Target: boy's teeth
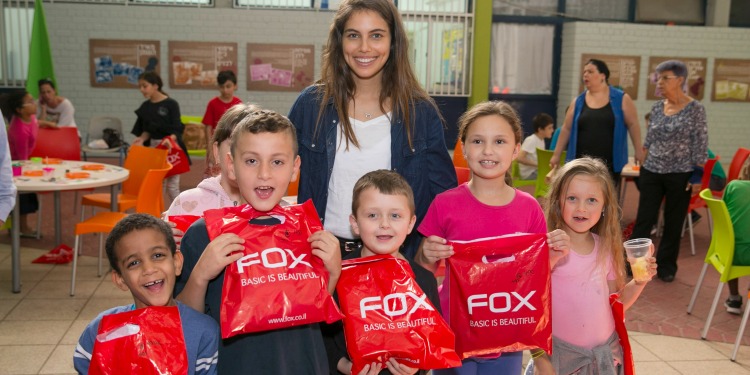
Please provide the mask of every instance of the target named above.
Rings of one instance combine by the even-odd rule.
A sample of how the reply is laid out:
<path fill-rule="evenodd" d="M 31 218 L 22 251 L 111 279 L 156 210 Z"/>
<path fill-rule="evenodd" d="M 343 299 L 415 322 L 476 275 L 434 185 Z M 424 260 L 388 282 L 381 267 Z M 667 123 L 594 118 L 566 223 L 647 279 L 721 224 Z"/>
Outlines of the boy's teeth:
<path fill-rule="evenodd" d="M 144 285 L 144 286 L 149 287 L 163 282 L 163 280 L 158 280 L 156 281 L 150 282 Z"/>

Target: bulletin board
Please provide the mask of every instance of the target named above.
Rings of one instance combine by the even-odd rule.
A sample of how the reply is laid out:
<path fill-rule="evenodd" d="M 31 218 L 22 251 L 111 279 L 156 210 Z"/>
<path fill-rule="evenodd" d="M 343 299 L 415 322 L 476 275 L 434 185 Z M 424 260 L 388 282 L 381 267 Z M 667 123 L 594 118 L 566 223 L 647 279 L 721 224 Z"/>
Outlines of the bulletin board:
<path fill-rule="evenodd" d="M 159 72 L 160 66 L 159 61 L 160 41 L 138 40 L 123 40 L 89 39 L 90 83 L 92 87 L 113 88 L 132 88 L 137 87 L 139 75 L 146 71 L 154 71 Z"/>

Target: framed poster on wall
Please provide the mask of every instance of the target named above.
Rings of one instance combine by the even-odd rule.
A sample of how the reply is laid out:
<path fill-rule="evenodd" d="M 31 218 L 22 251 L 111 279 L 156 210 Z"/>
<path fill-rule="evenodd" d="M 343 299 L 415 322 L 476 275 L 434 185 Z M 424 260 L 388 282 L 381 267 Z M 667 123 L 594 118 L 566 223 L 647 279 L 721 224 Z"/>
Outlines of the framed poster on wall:
<path fill-rule="evenodd" d="M 314 76 L 315 50 L 314 45 L 270 44 L 259 44 L 247 43 L 247 89 L 251 91 L 275 91 L 298 92 L 313 83 Z"/>
<path fill-rule="evenodd" d="M 586 61 L 590 59 L 596 59 L 604 61 L 610 71 L 609 83 L 610 85 L 621 89 L 630 96 L 633 100 L 637 100 L 641 56 L 635 56 L 615 55 L 593 54 L 588 53 L 581 56 L 581 72 Z M 579 91 L 581 92 L 585 89 L 581 80 Z"/>
<path fill-rule="evenodd" d="M 169 84 L 171 88 L 190 89 L 206 89 L 215 90 L 217 86 L 216 78 L 219 71 L 230 70 L 237 73 L 237 43 L 209 42 L 168 41 L 169 73 Z"/>
<path fill-rule="evenodd" d="M 706 78 L 707 58 L 670 57 L 649 57 L 649 66 L 646 98 L 649 100 L 656 100 L 662 98 L 661 94 L 656 86 L 656 81 L 659 77 L 655 72 L 656 67 L 661 63 L 668 60 L 679 60 L 686 64 L 688 71 L 686 90 L 689 96 L 697 100 L 702 100 L 704 96 L 704 90 L 706 82 Z"/>
<path fill-rule="evenodd" d="M 714 64 L 714 80 L 711 101 L 726 102 L 750 102 L 750 60 L 746 59 L 722 59 L 716 58 Z"/>
<path fill-rule="evenodd" d="M 159 57 L 160 51 L 160 42 L 144 40 L 123 40 L 89 39 L 90 83 L 92 87 L 117 88 L 133 88 L 138 86 L 138 76 L 146 71 L 160 71 Z"/>

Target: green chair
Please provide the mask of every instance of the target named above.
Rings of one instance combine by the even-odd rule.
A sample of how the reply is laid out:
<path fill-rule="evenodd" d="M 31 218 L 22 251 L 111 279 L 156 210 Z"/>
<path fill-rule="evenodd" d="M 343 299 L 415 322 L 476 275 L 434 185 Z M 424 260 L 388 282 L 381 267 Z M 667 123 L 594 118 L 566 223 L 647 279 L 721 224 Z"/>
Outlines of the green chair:
<path fill-rule="evenodd" d="M 514 187 L 518 187 L 534 185 L 536 184 L 536 180 L 527 180 L 523 179 L 520 175 L 520 171 L 519 164 L 517 160 L 513 160 L 512 165 L 512 183 Z"/>
<path fill-rule="evenodd" d="M 700 338 L 705 339 L 722 292 L 724 284 L 730 280 L 744 276 L 750 275 L 750 266 L 737 266 L 732 264 L 734 255 L 735 243 L 735 238 L 733 226 L 726 205 L 723 200 L 714 198 L 709 188 L 700 192 L 700 196 L 706 203 L 713 219 L 713 231 L 709 248 L 705 259 L 704 264 L 687 310 L 687 314 L 691 313 L 709 264 L 713 266 L 720 274 L 720 281 L 704 326 Z M 740 342 L 750 309 L 746 309 L 739 331 L 736 344 Z M 736 345 L 731 360 L 735 359 L 738 347 Z"/>
<path fill-rule="evenodd" d="M 538 166 L 535 191 L 534 196 L 538 198 L 546 195 L 548 189 L 548 185 L 545 180 L 547 175 L 551 169 L 549 164 L 555 150 L 546 150 L 537 148 L 537 162 Z M 561 166 L 564 164 L 566 156 L 566 151 L 563 151 L 560 158 L 559 165 Z"/>

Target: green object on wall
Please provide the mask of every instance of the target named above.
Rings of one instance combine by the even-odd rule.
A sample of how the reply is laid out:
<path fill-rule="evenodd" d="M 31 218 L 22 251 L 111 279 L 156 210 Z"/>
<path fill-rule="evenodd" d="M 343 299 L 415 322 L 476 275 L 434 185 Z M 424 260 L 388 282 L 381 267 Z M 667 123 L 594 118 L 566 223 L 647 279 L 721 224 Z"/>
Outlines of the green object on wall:
<path fill-rule="evenodd" d="M 29 52 L 29 61 L 27 78 L 26 83 L 26 89 L 33 97 L 38 98 L 39 94 L 38 85 L 38 81 L 43 78 L 52 80 L 57 88 L 54 72 L 53 62 L 43 7 L 42 0 L 36 0 L 34 14 Z"/>
<path fill-rule="evenodd" d="M 491 35 L 493 10 L 492 5 L 492 0 L 476 0 L 474 12 L 474 37 L 472 79 L 472 87 L 468 102 L 469 109 L 474 105 L 482 102 L 488 100 L 489 94 L 490 68 Z"/>

